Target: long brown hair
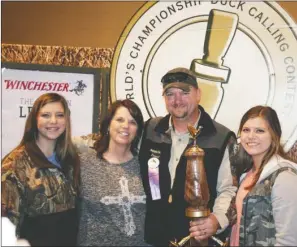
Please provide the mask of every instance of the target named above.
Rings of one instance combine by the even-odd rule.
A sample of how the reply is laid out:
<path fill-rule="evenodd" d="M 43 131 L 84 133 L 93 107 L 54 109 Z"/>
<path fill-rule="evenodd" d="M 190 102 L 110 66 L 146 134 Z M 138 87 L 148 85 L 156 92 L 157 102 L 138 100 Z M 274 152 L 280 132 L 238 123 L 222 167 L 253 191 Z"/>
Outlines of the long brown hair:
<path fill-rule="evenodd" d="M 63 107 L 66 121 L 66 128 L 64 132 L 58 137 L 55 148 L 55 151 L 58 159 L 61 163 L 62 171 L 67 175 L 71 166 L 73 169 L 73 180 L 75 188 L 78 189 L 79 185 L 80 177 L 80 164 L 77 150 L 72 142 L 71 133 L 71 127 L 70 110 L 67 103 L 66 99 L 62 96 L 56 93 L 46 93 L 37 98 L 34 103 L 31 111 L 28 116 L 26 121 L 24 133 L 21 141 L 18 147 L 25 145 L 27 143 L 34 141 L 38 136 L 37 118 L 40 110 L 43 107 L 47 104 L 57 102 L 61 103 Z"/>
<path fill-rule="evenodd" d="M 143 129 L 144 124 L 143 117 L 142 113 L 139 107 L 132 101 L 128 99 L 124 99 L 126 100 L 118 100 L 111 104 L 111 105 L 106 116 L 103 120 L 100 126 L 100 132 L 98 140 L 94 142 L 94 148 L 97 152 L 98 157 L 102 158 L 103 153 L 108 149 L 109 145 L 110 138 L 109 133 L 109 127 L 110 123 L 116 112 L 120 107 L 125 107 L 129 112 L 136 122 L 137 124 L 137 132 L 135 137 L 131 144 L 130 148 L 132 155 L 136 155 L 138 151 L 138 144 L 140 140 Z"/>
<path fill-rule="evenodd" d="M 259 117 L 266 121 L 268 125 L 268 130 L 271 135 L 272 140 L 271 144 L 260 165 L 260 168 L 256 171 L 255 178 L 251 184 L 245 188 L 250 190 L 257 182 L 264 167 L 272 157 L 272 156 L 276 154 L 284 158 L 289 159 L 288 155 L 284 151 L 284 150 L 280 142 L 282 133 L 281 126 L 277 114 L 275 110 L 268 106 L 263 106 L 259 105 L 254 107 L 253 107 L 246 112 L 243 116 L 241 120 L 239 128 L 238 135 L 240 135 L 244 125 L 248 120 Z M 238 172 L 237 171 L 238 176 L 244 173 L 249 171 L 253 166 L 253 162 L 252 158 L 244 149 L 240 143 L 238 154 L 237 153 L 236 165 Z"/>

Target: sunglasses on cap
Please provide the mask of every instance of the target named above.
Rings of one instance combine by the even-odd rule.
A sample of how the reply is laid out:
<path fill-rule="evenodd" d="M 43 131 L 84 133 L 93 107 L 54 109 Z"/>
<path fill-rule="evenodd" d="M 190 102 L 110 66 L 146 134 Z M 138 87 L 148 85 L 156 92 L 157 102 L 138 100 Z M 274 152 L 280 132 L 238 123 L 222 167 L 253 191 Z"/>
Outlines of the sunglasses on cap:
<path fill-rule="evenodd" d="M 163 77 L 161 81 L 163 83 L 163 87 L 164 87 L 168 84 L 172 83 L 173 82 L 180 82 L 184 83 L 189 84 L 197 88 L 198 87 L 196 77 L 193 76 L 183 72 L 176 72 L 174 73 L 168 73 L 165 75 Z"/>

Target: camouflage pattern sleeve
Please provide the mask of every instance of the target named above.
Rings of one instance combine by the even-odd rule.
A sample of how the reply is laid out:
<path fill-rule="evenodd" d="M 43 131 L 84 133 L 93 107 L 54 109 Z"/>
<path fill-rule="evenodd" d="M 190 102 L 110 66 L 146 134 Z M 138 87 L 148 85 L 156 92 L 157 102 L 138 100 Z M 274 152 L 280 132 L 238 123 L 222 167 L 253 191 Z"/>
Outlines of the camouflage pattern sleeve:
<path fill-rule="evenodd" d="M 15 172 L 16 162 L 14 158 L 12 153 L 10 156 L 5 159 L 2 163 L 1 176 L 1 208 L 2 216 L 9 218 L 16 227 L 16 234 L 19 238 L 20 225 L 22 222 L 24 215 L 25 206 L 24 199 L 24 187 L 22 183 Z"/>
<path fill-rule="evenodd" d="M 237 188 L 238 188 L 232 172 L 230 159 L 230 155 L 232 155 L 232 151 L 236 142 L 235 137 L 231 136 L 229 140 L 225 149 L 224 154 L 221 165 L 218 172 L 217 185 L 217 197 L 214 205 L 212 214 L 215 216 L 219 223 L 220 227 L 217 232 L 218 234 L 225 230 L 231 223 L 236 217 L 236 213 L 234 210 L 233 202 L 236 195 Z"/>
<path fill-rule="evenodd" d="M 239 186 L 238 179 L 235 165 L 233 161 L 238 151 L 239 146 L 235 138 L 231 137 L 229 141 L 227 147 L 228 149 L 230 162 L 232 179 L 233 187 L 234 185 L 237 189 Z M 236 204 L 235 206 L 236 193 L 232 198 L 230 204 L 230 205 L 227 211 L 226 216 L 228 219 L 230 227 L 231 226 L 235 224 L 237 219 Z"/>

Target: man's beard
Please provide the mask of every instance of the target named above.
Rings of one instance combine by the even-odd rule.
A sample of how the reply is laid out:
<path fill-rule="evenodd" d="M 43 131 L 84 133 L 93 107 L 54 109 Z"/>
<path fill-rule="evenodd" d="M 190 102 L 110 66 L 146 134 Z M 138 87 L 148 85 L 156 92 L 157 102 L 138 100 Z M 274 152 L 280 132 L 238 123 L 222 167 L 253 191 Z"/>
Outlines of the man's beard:
<path fill-rule="evenodd" d="M 177 119 L 181 120 L 187 117 L 188 116 L 188 112 L 186 111 L 181 114 L 179 114 L 173 113 L 172 116 Z"/>

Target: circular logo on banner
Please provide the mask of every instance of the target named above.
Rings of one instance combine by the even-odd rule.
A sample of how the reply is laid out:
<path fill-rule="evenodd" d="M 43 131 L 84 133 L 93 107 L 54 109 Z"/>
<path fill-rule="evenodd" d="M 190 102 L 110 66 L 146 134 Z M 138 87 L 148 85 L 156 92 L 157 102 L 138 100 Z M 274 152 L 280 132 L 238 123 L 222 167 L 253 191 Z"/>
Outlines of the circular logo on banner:
<path fill-rule="evenodd" d="M 111 94 L 112 100 L 128 98 L 136 102 L 141 109 L 145 119 L 157 116 L 163 116 L 167 114 L 162 93 L 161 78 L 167 71 L 176 67 L 186 67 L 196 72 L 199 86 L 202 90 L 202 98 L 200 103 L 213 118 L 231 129 L 236 133 L 242 116 L 251 107 L 257 105 L 269 105 L 277 111 L 282 125 L 284 149 L 289 150 L 297 139 L 297 44 L 296 25 L 290 17 L 278 4 L 273 2 L 215 1 L 185 1 L 169 2 L 147 2 L 134 16 L 123 32 L 116 48 L 111 69 Z"/>

